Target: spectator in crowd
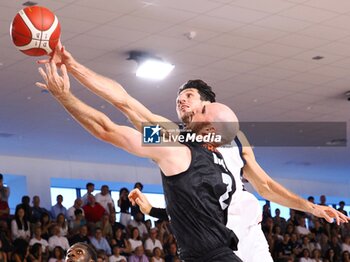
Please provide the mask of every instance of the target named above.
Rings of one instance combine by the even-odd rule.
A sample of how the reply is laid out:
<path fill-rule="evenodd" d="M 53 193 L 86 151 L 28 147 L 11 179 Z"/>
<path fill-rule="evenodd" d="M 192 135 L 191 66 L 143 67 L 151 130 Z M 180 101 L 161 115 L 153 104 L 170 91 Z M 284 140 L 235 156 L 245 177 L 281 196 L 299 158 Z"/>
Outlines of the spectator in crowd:
<path fill-rule="evenodd" d="M 30 197 L 28 196 L 23 196 L 20 205 L 19 203 L 16 207 L 17 210 L 20 207 L 24 209 L 25 213 L 26 220 L 30 222 L 31 220 L 32 211 L 32 207 L 30 205 Z"/>
<path fill-rule="evenodd" d="M 348 251 L 344 251 L 343 253 L 342 251 L 342 255 L 341 262 L 350 262 L 350 253 Z"/>
<path fill-rule="evenodd" d="M 137 227 L 139 231 L 140 235 L 141 238 L 143 239 L 147 237 L 148 233 L 147 229 L 142 219 L 143 219 L 143 215 L 140 210 L 140 212 L 135 215 L 134 219 L 130 221 L 129 226 L 133 227 Z"/>
<path fill-rule="evenodd" d="M 42 249 L 43 258 L 44 257 L 48 257 L 49 251 L 49 246 L 48 242 L 44 239 L 42 238 L 41 234 L 42 232 L 40 226 L 36 226 L 34 229 L 34 233 L 32 238 L 31 238 L 29 242 L 29 246 L 32 247 L 36 244 L 39 243 Z"/>
<path fill-rule="evenodd" d="M 280 210 L 281 209 L 277 208 L 275 210 L 275 216 L 273 218 L 273 224 L 276 225 L 280 226 L 282 232 L 284 232 L 286 228 L 287 224 L 286 220 L 284 219 L 286 218 L 281 217 L 280 214 Z"/>
<path fill-rule="evenodd" d="M 86 225 L 81 225 L 79 229 L 79 232 L 73 235 L 72 236 L 69 240 L 70 245 L 73 245 L 79 242 L 80 243 L 90 244 L 91 243 L 89 238 L 88 235 L 88 229 Z"/>
<path fill-rule="evenodd" d="M 77 243 L 73 245 L 72 245 L 67 252 L 67 257 L 70 262 L 96 262 L 97 260 L 97 254 L 93 247 L 91 245 L 84 243 Z"/>
<path fill-rule="evenodd" d="M 67 217 L 67 211 L 66 207 L 64 207 L 62 203 L 63 201 L 63 196 L 58 194 L 56 198 L 57 202 L 53 207 L 52 205 L 51 211 L 51 215 L 52 219 L 56 219 L 58 215 L 58 214 L 62 213 L 66 219 Z"/>
<path fill-rule="evenodd" d="M 112 231 L 115 232 L 116 229 L 121 228 L 123 231 L 126 228 L 125 225 L 122 224 L 118 222 L 116 222 L 116 212 L 115 214 L 114 212 L 110 214 L 109 217 L 110 223 L 112 227 Z"/>
<path fill-rule="evenodd" d="M 86 221 L 84 217 L 81 209 L 76 209 L 74 212 L 74 216 L 75 218 L 69 222 L 69 231 L 70 235 L 73 235 L 79 232 L 79 230 L 82 225 L 86 225 Z"/>
<path fill-rule="evenodd" d="M 83 195 L 82 199 L 83 203 L 83 206 L 88 204 L 88 197 L 91 195 L 93 195 L 93 192 L 95 188 L 95 185 L 92 183 L 90 182 L 86 184 L 87 193 Z"/>
<path fill-rule="evenodd" d="M 309 229 L 306 228 L 306 224 L 305 217 L 304 218 L 303 216 L 298 218 L 298 225 L 295 229 L 297 234 L 302 235 L 306 235 L 310 234 L 310 233 Z"/>
<path fill-rule="evenodd" d="M 42 237 L 47 240 L 48 240 L 49 236 L 50 236 L 50 232 L 49 231 L 51 227 L 53 224 L 51 220 L 51 218 L 48 213 L 43 213 L 41 216 L 40 220 L 40 224 L 42 231 Z"/>
<path fill-rule="evenodd" d="M 30 224 L 25 215 L 25 211 L 23 207 L 19 206 L 20 207 L 16 208 L 15 215 L 14 219 L 11 221 L 11 225 L 12 239 L 14 240 L 18 238 L 25 239 L 23 240 L 29 241 L 31 235 L 30 232 Z"/>
<path fill-rule="evenodd" d="M 67 236 L 68 234 L 68 224 L 65 217 L 63 213 L 61 213 L 57 215 L 56 221 L 56 225 L 59 227 L 60 231 L 60 236 Z"/>
<path fill-rule="evenodd" d="M 110 214 L 116 211 L 115 210 L 115 209 L 113 200 L 109 192 L 109 188 L 108 185 L 102 185 L 101 188 L 101 192 L 95 195 L 96 202 L 97 202 L 102 206 L 103 206 L 107 213 Z"/>
<path fill-rule="evenodd" d="M 60 230 L 59 226 L 55 225 L 53 228 L 53 234 L 49 239 L 48 241 L 49 245 L 49 250 L 52 251 L 53 251 L 56 246 L 57 246 L 61 247 L 64 251 L 68 250 L 69 247 L 69 243 L 67 238 L 63 236 L 60 235 Z"/>
<path fill-rule="evenodd" d="M 129 262 L 149 262 L 149 260 L 145 254 L 144 253 L 144 249 L 143 245 L 139 245 L 141 246 L 136 247 L 134 253 L 135 254 L 132 254 L 129 258 Z"/>
<path fill-rule="evenodd" d="M 88 198 L 88 204 L 84 206 L 83 207 L 85 215 L 85 218 L 88 223 L 95 223 L 101 220 L 102 216 L 106 213 L 105 209 L 98 203 L 97 203 L 95 198 L 93 195 L 89 195 Z"/>
<path fill-rule="evenodd" d="M 35 195 L 32 200 L 33 207 L 32 208 L 31 223 L 35 223 L 39 222 L 41 217 L 43 213 L 45 213 L 49 214 L 49 211 L 46 209 L 42 207 L 40 207 L 40 197 L 36 195 Z"/>
<path fill-rule="evenodd" d="M 344 237 L 344 240 L 341 247 L 342 251 L 342 252 L 347 251 L 350 253 L 350 235 L 348 235 Z"/>
<path fill-rule="evenodd" d="M 131 251 L 134 251 L 138 246 L 143 245 L 140 235 L 139 230 L 137 227 L 133 227 L 131 231 L 131 236 L 128 240 L 130 247 Z"/>
<path fill-rule="evenodd" d="M 21 238 L 18 238 L 14 240 L 14 250 L 11 257 L 10 261 L 17 262 L 26 262 L 29 255 L 29 246 L 27 241 Z"/>
<path fill-rule="evenodd" d="M 322 262 L 322 258 L 320 249 L 314 249 L 312 252 L 312 256 L 313 262 Z"/>
<path fill-rule="evenodd" d="M 8 221 L 10 212 L 10 209 L 7 201 L 4 201 L 2 198 L 2 194 L 0 194 L 0 220 L 4 221 Z"/>
<path fill-rule="evenodd" d="M 278 259 L 282 259 L 290 257 L 290 256 L 292 253 L 292 246 L 290 240 L 290 235 L 288 234 L 284 234 L 283 239 L 283 241 L 278 243 L 276 246 L 275 250 L 276 254 L 272 254 Z"/>
<path fill-rule="evenodd" d="M 127 226 L 131 220 L 130 208 L 131 206 L 130 200 L 128 198 L 129 190 L 126 188 L 124 187 L 120 189 L 119 196 L 118 205 L 120 209 L 120 223 L 124 225 L 125 226 Z"/>
<path fill-rule="evenodd" d="M 104 237 L 108 240 L 112 239 L 113 233 L 112 227 L 109 221 L 109 216 L 106 212 L 102 217 L 102 219 L 96 223 L 96 226 L 100 228 L 101 228 L 103 237 Z"/>
<path fill-rule="evenodd" d="M 158 231 L 158 229 L 157 228 L 153 228 L 150 230 L 150 234 L 149 238 L 146 239 L 145 244 L 145 252 L 147 256 L 151 257 L 153 253 L 153 249 L 157 247 L 163 250 L 162 244 L 161 244 L 160 240 L 157 239 Z"/>
<path fill-rule="evenodd" d="M 33 262 L 40 262 L 47 261 L 47 259 L 43 258 L 42 249 L 42 245 L 39 243 L 35 243 L 34 245 L 30 246 L 29 252 L 28 261 Z"/>
<path fill-rule="evenodd" d="M 96 227 L 94 236 L 90 238 L 91 243 L 96 249 L 97 250 L 103 250 L 109 257 L 111 254 L 111 248 L 106 238 L 104 237 L 103 237 L 101 228 Z"/>
<path fill-rule="evenodd" d="M 299 261 L 300 262 L 310 262 L 314 261 L 310 258 L 310 253 L 309 249 L 305 248 L 302 251 L 302 255 Z"/>
<path fill-rule="evenodd" d="M 321 195 L 320 197 L 320 201 L 319 205 L 327 206 L 326 201 L 326 196 L 325 195 Z"/>
<path fill-rule="evenodd" d="M 144 219 L 144 214 L 140 211 L 140 207 L 137 205 L 133 205 L 135 206 L 131 206 L 131 216 L 132 216 L 134 220 L 139 212 L 142 215 L 141 220 L 143 223 Z M 136 182 L 134 185 L 134 189 L 137 188 L 142 192 L 143 188 L 143 184 L 140 182 Z"/>
<path fill-rule="evenodd" d="M 324 262 L 338 262 L 338 258 L 335 255 L 335 253 L 333 249 L 331 248 L 329 248 L 326 252 L 324 260 Z"/>
<path fill-rule="evenodd" d="M 10 188 L 5 186 L 3 182 L 3 174 L 0 173 L 0 191 L 1 199 L 4 201 L 8 202 L 8 199 L 10 195 Z"/>
<path fill-rule="evenodd" d="M 153 250 L 152 254 L 154 255 L 151 258 L 151 262 L 164 262 L 164 259 L 162 257 L 162 249 L 158 247 L 155 247 Z"/>
<path fill-rule="evenodd" d="M 337 259 L 339 259 L 341 256 L 342 251 L 341 244 L 340 245 L 338 237 L 337 235 L 333 235 L 332 237 L 331 235 L 331 239 L 329 245 L 329 246 L 333 251 L 334 249 L 334 254 Z"/>
<path fill-rule="evenodd" d="M 129 243 L 126 239 L 122 229 L 120 228 L 118 228 L 114 231 L 114 235 L 112 239 L 111 240 L 111 245 L 114 246 L 118 246 L 122 255 L 127 255 L 131 252 L 131 248 Z"/>
<path fill-rule="evenodd" d="M 10 230 L 7 222 L 3 221 L 0 221 L 0 240 L 1 246 L 0 250 L 5 252 L 6 253 L 8 258 L 9 258 L 11 253 L 14 249 L 13 242 L 11 241 L 10 234 Z"/>
<path fill-rule="evenodd" d="M 52 255 L 48 262 L 64 262 L 65 258 L 64 252 L 65 252 L 63 248 L 60 246 L 55 246 L 53 250 Z"/>
<path fill-rule="evenodd" d="M 165 257 L 165 262 L 176 262 L 174 261 L 178 258 L 177 253 L 177 247 L 176 243 L 171 243 L 173 244 L 170 244 L 169 248 L 168 253 Z"/>
<path fill-rule="evenodd" d="M 347 215 L 347 211 L 344 210 L 345 204 L 345 202 L 344 201 L 340 201 L 339 204 L 339 206 L 338 211 L 339 211 L 345 215 L 347 216 L 348 214 Z"/>
<path fill-rule="evenodd" d="M 127 262 L 127 258 L 126 257 L 121 255 L 120 252 L 121 254 L 121 249 L 118 245 L 114 245 L 113 247 L 112 245 L 112 250 L 113 254 L 109 257 L 109 262 Z"/>
<path fill-rule="evenodd" d="M 82 207 L 83 203 L 83 200 L 81 198 L 77 198 L 76 200 L 75 198 L 74 205 L 67 210 L 67 217 L 68 221 L 73 221 L 75 218 L 75 210 L 80 210 L 82 211 L 82 215 L 84 218 L 84 211 Z"/>

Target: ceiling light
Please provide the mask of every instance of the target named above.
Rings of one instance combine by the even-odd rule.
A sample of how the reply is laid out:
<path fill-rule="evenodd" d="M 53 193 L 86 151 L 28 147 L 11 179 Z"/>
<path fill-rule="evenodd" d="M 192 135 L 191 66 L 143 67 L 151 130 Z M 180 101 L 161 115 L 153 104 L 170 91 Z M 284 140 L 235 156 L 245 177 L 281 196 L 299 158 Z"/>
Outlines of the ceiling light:
<path fill-rule="evenodd" d="M 314 60 L 320 60 L 324 58 L 323 56 L 316 56 L 311 58 Z"/>
<path fill-rule="evenodd" d="M 128 60 L 135 60 L 138 64 L 138 68 L 136 72 L 136 76 L 141 78 L 145 78 L 155 80 L 161 80 L 165 78 L 174 68 L 175 66 L 162 60 L 161 58 L 155 56 L 148 53 L 137 51 L 130 51 Z"/>

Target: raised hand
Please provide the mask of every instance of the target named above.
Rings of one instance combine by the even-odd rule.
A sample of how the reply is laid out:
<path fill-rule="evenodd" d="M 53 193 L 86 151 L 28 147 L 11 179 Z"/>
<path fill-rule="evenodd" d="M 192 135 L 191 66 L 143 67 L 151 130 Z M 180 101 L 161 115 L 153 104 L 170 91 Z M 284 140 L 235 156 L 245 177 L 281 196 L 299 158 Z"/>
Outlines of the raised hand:
<path fill-rule="evenodd" d="M 331 207 L 327 206 L 318 205 L 314 205 L 313 208 L 312 214 L 318 217 L 320 217 L 326 219 L 327 222 L 332 223 L 334 220 L 335 219 L 337 224 L 339 225 L 341 223 L 348 223 L 350 220 L 350 218 L 346 216 L 342 213 Z"/>
<path fill-rule="evenodd" d="M 152 207 L 145 195 L 138 189 L 134 189 L 130 192 L 128 197 L 133 206 L 137 204 L 139 206 L 142 213 L 147 215 L 149 214 Z"/>

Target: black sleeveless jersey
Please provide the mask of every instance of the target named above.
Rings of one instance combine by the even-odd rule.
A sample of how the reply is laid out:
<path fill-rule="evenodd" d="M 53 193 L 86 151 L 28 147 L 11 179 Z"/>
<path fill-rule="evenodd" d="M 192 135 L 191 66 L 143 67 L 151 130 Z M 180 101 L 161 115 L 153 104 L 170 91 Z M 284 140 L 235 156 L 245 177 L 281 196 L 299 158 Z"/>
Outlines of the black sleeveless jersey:
<path fill-rule="evenodd" d="M 165 176 L 162 172 L 162 177 L 168 216 L 169 214 L 170 224 L 176 238 L 181 259 L 188 261 L 197 260 L 216 249 L 227 247 L 237 250 L 237 246 L 238 240 L 235 234 L 225 226 L 227 221 L 227 208 L 230 203 L 231 197 L 235 190 L 235 183 L 232 175 L 227 168 L 220 153 L 211 151 L 200 144 L 194 143 L 184 143 L 191 151 L 191 164 L 187 170 L 179 174 L 172 176 Z"/>

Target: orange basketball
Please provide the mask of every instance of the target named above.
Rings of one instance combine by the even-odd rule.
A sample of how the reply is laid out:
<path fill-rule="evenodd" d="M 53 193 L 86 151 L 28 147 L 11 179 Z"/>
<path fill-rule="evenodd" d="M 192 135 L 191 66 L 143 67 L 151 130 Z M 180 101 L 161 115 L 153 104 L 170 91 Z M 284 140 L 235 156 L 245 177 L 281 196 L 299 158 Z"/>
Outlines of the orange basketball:
<path fill-rule="evenodd" d="M 27 55 L 32 56 L 40 56 L 50 54 L 58 44 L 60 36 L 60 25 L 56 16 L 47 8 L 40 6 L 34 6 L 30 7 L 27 7 L 19 11 L 15 16 L 11 25 L 10 32 L 14 45 L 21 51 Z"/>

